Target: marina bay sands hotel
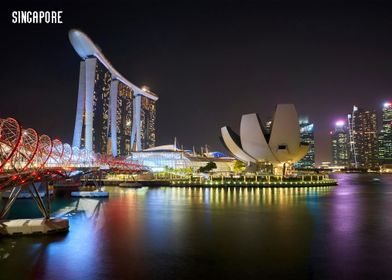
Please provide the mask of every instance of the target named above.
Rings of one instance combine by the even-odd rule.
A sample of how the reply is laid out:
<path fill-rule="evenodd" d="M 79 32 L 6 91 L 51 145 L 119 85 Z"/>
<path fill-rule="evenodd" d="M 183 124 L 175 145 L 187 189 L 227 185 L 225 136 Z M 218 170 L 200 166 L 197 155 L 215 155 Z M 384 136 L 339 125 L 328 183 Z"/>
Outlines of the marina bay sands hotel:
<path fill-rule="evenodd" d="M 139 88 L 126 79 L 114 68 L 88 36 L 79 30 L 72 29 L 69 33 L 70 42 L 79 56 L 83 59 L 80 64 L 80 70 L 76 118 L 73 139 L 73 146 L 86 149 L 98 153 L 119 156 L 129 155 L 131 151 L 138 151 L 155 146 L 156 103 L 158 96 L 146 88 Z"/>

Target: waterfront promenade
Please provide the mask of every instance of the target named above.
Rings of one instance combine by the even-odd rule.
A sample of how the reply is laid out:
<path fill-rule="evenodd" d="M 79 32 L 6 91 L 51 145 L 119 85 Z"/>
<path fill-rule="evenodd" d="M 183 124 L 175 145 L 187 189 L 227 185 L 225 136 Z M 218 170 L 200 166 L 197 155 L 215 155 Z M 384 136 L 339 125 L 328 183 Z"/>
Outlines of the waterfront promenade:
<path fill-rule="evenodd" d="M 100 179 L 99 183 L 103 185 L 118 186 L 124 183 L 130 183 L 137 182 L 144 186 L 155 187 L 159 186 L 176 187 L 257 187 L 302 187 L 325 186 L 333 186 L 337 185 L 337 181 L 326 174 L 314 174 L 289 177 L 285 177 L 276 175 L 253 175 L 221 176 L 196 177 L 189 175 L 167 174 L 163 176 L 156 176 L 148 180 L 144 179 L 137 179 L 131 176 L 116 176 Z M 93 181 L 86 178 L 81 180 L 85 184 L 93 184 Z"/>

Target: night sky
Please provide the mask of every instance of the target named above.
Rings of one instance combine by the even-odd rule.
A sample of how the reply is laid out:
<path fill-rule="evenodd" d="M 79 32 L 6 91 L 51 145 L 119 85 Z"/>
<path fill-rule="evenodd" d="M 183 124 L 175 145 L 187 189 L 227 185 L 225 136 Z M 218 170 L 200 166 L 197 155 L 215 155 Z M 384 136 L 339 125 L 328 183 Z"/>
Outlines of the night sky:
<path fill-rule="evenodd" d="M 316 129 L 316 161 L 330 160 L 330 144 L 329 133 L 335 121 L 349 112 L 353 105 L 381 110 L 382 102 L 392 99 L 392 9 L 384 1 L 358 2 L 354 4 L 343 1 L 312 1 L 313 3 L 286 1 L 265 1 L 262 5 L 256 1 L 180 1 L 176 3 L 167 1 L 141 1 L 137 4 L 109 0 L 104 3 L 88 1 L 83 4 L 72 4 L 68 1 L 35 2 L 9 1 L 1 7 L 1 88 L 0 117 L 12 116 L 21 121 L 24 126 L 36 128 L 39 132 L 71 142 L 75 117 L 80 59 L 68 41 L 68 29 L 79 28 L 90 36 L 121 74 L 137 85 L 146 85 L 159 95 L 157 118 L 157 144 L 171 144 L 175 135 L 186 148 L 197 147 L 206 144 L 217 150 L 225 151 L 218 139 L 221 125 L 229 125 L 238 132 L 241 114 L 256 112 L 265 117 L 271 116 L 276 103 L 294 103 L 300 115 L 309 116 Z M 63 25 L 32 24 L 24 25 L 11 23 L 11 10 L 63 10 Z"/>

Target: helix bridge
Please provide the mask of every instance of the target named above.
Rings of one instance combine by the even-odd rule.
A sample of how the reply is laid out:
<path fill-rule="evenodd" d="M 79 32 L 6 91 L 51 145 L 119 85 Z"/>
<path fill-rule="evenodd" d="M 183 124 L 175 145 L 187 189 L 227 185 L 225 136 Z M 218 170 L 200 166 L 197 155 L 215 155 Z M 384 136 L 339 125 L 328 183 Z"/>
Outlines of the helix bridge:
<path fill-rule="evenodd" d="M 88 174 L 97 173 L 102 174 L 102 169 L 106 172 L 121 173 L 135 173 L 143 170 L 143 166 L 125 160 L 125 159 L 102 155 L 61 142 L 59 139 L 51 139 L 48 135 L 42 134 L 38 134 L 37 131 L 31 128 L 25 128 L 14 118 L 0 119 L 0 192 L 8 191 L 10 194 L 8 199 L 0 213 L 0 219 L 3 219 L 9 211 L 18 196 L 23 190 L 29 192 L 34 199 L 45 218 L 49 218 L 50 214 L 49 204 L 45 207 L 37 188 L 38 184 L 45 187 L 48 201 L 48 182 L 54 183 L 69 180 L 76 174 Z"/>

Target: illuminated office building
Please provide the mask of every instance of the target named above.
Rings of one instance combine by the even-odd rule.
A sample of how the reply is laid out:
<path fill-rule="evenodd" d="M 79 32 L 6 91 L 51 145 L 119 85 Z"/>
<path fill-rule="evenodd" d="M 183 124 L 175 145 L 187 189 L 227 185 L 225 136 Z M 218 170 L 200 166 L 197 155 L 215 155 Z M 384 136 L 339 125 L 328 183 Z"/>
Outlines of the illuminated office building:
<path fill-rule="evenodd" d="M 78 30 L 71 30 L 68 36 L 75 50 L 83 60 L 80 65 L 80 70 L 77 109 L 73 141 L 73 146 L 103 154 L 110 154 L 116 156 L 122 156 L 129 155 L 132 150 L 137 151 L 154 146 L 156 137 L 155 128 L 157 95 L 146 89 L 142 89 L 134 85 L 122 76 L 110 63 L 87 35 Z"/>
<path fill-rule="evenodd" d="M 314 168 L 315 166 L 315 147 L 314 128 L 314 124 L 309 122 L 309 120 L 307 117 L 303 117 L 299 119 L 300 133 L 301 142 L 306 143 L 309 147 L 309 149 L 306 155 L 300 160 L 296 163 L 294 164 L 295 168 Z"/>
<path fill-rule="evenodd" d="M 349 167 L 349 152 L 350 148 L 349 137 L 348 129 L 344 121 L 336 121 L 334 131 L 331 131 L 332 156 L 332 165 L 336 166 Z"/>
<path fill-rule="evenodd" d="M 382 117 L 382 128 L 379 135 L 379 148 L 378 152 L 379 160 L 379 164 L 392 164 L 392 103 L 388 102 L 387 102 L 383 104 Z"/>
<path fill-rule="evenodd" d="M 378 152 L 377 121 L 376 113 L 374 110 L 355 107 L 354 105 L 352 114 L 348 115 L 350 146 L 350 161 L 352 166 L 358 168 L 372 169 L 378 167 Z"/>

